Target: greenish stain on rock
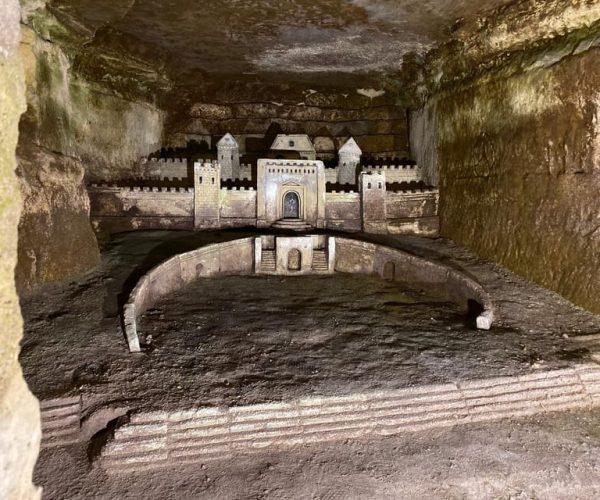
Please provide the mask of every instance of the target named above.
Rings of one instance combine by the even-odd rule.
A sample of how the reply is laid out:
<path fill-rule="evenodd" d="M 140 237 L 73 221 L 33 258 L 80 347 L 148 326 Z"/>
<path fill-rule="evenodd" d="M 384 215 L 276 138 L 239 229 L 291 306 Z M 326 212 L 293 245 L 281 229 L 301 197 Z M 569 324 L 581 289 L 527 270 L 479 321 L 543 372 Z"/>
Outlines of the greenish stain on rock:
<path fill-rule="evenodd" d="M 437 100 L 438 140 L 438 158 L 441 200 L 440 205 L 442 234 L 474 250 L 484 257 L 497 261 L 528 278 L 560 293 L 574 302 L 596 312 L 600 312 L 600 210 L 598 165 L 595 161 L 597 140 L 599 133 L 597 121 L 600 72 L 597 63 L 600 51 L 596 48 L 578 56 L 572 56 L 551 67 L 500 79 L 481 79 L 462 86 L 459 91 L 446 93 Z"/>

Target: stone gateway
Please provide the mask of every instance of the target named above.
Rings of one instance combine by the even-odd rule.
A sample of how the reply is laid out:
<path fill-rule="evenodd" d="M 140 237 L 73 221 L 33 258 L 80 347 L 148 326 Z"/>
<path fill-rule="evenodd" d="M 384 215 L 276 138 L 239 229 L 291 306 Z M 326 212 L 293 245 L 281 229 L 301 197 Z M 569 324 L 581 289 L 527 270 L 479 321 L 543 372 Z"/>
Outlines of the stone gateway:
<path fill-rule="evenodd" d="M 284 206 L 283 211 L 283 218 L 288 219 L 300 219 L 300 201 L 299 197 L 297 193 L 293 191 L 289 191 L 284 195 L 283 206 Z"/>

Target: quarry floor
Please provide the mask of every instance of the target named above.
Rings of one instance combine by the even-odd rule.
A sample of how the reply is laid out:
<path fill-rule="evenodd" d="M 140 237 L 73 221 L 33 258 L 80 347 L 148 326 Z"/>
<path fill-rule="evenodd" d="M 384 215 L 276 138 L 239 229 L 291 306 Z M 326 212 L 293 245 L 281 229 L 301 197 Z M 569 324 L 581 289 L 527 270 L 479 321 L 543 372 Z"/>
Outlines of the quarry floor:
<path fill-rule="evenodd" d="M 92 424 L 99 413 L 239 405 L 288 400 L 309 395 L 333 395 L 518 374 L 564 367 L 589 361 L 595 344 L 578 342 L 576 338 L 600 333 L 600 319 L 495 265 L 481 261 L 450 242 L 409 237 L 383 237 L 370 239 L 455 265 L 477 278 L 491 292 L 499 318 L 491 332 L 474 331 L 459 307 L 435 299 L 435 290 L 406 289 L 373 277 L 347 276 L 294 278 L 243 276 L 216 278 L 198 282 L 159 302 L 141 321 L 141 330 L 150 342 L 144 354 L 130 355 L 120 330 L 119 309 L 140 275 L 168 257 L 206 243 L 248 236 L 246 232 L 180 233 L 154 231 L 119 235 L 105 247 L 100 268 L 77 282 L 51 286 L 21 299 L 26 324 L 21 360 L 30 387 L 39 399 L 82 395 L 84 417 Z M 89 457 L 88 443 L 42 450 L 36 473 L 36 483 L 44 487 L 45 498 L 585 498 L 600 496 L 600 411 L 578 411 L 372 440 L 301 446 L 291 451 L 129 476 L 107 476 Z"/>

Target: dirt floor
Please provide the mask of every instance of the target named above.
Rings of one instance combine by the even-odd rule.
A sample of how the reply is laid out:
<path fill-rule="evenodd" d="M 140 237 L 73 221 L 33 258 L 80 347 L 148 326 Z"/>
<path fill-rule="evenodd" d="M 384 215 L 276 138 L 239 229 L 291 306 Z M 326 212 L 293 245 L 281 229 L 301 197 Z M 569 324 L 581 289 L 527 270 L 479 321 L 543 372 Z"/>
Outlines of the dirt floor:
<path fill-rule="evenodd" d="M 490 333 L 473 330 L 458 307 L 433 298 L 435 290 L 403 289 L 374 277 L 345 276 L 292 278 L 243 276 L 202 280 L 161 301 L 140 323 L 149 345 L 143 354 L 130 355 L 120 329 L 119 309 L 140 275 L 169 256 L 206 243 L 242 237 L 248 233 L 171 233 L 154 231 L 117 236 L 105 249 L 101 268 L 77 282 L 50 286 L 22 300 L 26 331 L 21 359 L 29 385 L 40 399 L 82 394 L 85 418 L 91 421 L 96 413 L 106 407 L 137 411 L 161 408 L 188 408 L 285 400 L 311 394 L 331 395 L 524 373 L 555 368 L 590 360 L 590 351 L 571 338 L 600 332 L 600 319 L 496 266 L 479 260 L 444 240 L 381 237 L 375 240 L 463 268 L 491 291 L 499 319 Z M 304 446 L 290 452 L 135 476 L 108 477 L 87 459 L 88 443 L 42 451 L 36 474 L 47 498 L 596 498 L 600 489 L 600 411 L 551 415 L 529 420 L 479 425 L 366 442 L 354 441 L 334 445 Z"/>

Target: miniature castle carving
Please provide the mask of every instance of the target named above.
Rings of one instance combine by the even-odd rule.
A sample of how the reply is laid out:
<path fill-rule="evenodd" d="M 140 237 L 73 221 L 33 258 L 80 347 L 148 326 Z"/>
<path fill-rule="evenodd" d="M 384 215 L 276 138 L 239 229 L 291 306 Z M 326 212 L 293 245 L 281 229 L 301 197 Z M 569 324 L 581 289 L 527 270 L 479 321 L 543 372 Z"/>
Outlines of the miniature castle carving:
<path fill-rule="evenodd" d="M 339 158 L 338 169 L 338 183 L 343 184 L 352 184 L 356 182 L 357 169 L 360 163 L 362 152 L 354 138 L 350 138 L 340 149 L 338 153 Z"/>
<path fill-rule="evenodd" d="M 231 134 L 227 133 L 217 144 L 217 156 L 221 169 L 222 176 L 227 179 L 234 179 L 239 178 L 240 172 L 240 161 L 239 144 Z"/>
<path fill-rule="evenodd" d="M 296 134 L 292 135 L 282 134 L 278 134 L 271 146 L 271 151 L 278 152 L 296 152 L 300 155 L 301 159 L 310 160 L 316 160 L 316 151 L 313 144 L 308 135 L 304 134 Z"/>
<path fill-rule="evenodd" d="M 240 164 L 240 146 L 232 134 L 227 134 L 216 143 L 217 160 L 189 162 L 185 160 L 143 159 L 144 178 L 134 181 L 100 185 L 94 184 L 89 188 L 92 224 L 97 231 L 110 233 L 135 229 L 211 229 L 237 227 L 272 227 L 291 230 L 326 229 L 382 233 L 436 235 L 438 231 L 438 190 L 424 186 L 421 169 L 414 164 L 361 166 L 362 150 L 352 137 L 340 149 L 338 166 L 326 169 L 323 161 L 316 159 L 314 146 L 307 135 L 278 135 L 271 147 L 272 154 L 292 151 L 303 159 L 270 158 L 258 159 L 256 166 Z M 188 171 L 193 172 L 193 179 L 189 178 Z"/>

